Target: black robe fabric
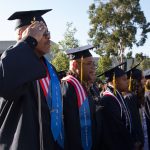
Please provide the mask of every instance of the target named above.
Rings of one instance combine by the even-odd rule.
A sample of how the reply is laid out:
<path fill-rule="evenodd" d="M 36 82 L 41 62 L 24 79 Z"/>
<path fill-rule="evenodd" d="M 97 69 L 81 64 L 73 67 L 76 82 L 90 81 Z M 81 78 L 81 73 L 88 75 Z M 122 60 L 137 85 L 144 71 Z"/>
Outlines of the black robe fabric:
<path fill-rule="evenodd" d="M 96 146 L 96 149 L 99 150 L 104 150 L 103 143 L 103 126 L 102 128 L 103 124 L 103 115 L 102 117 L 103 106 L 101 104 L 101 99 L 99 89 L 93 84 L 90 88 L 89 94 L 92 99 L 94 102 L 96 109 L 96 144 L 95 142 Z M 98 113 L 98 117 L 97 115 Z"/>
<path fill-rule="evenodd" d="M 39 130 L 38 107 L 38 102 L 37 93 L 36 80 L 40 79 L 46 76 L 46 72 L 45 68 L 36 55 L 33 49 L 31 49 L 25 41 L 21 41 L 14 46 L 5 51 L 1 57 L 0 66 L 0 150 L 39 150 L 40 145 L 39 138 Z M 59 149 L 58 144 L 54 141 L 50 127 L 50 115 L 48 107 L 42 89 L 41 90 L 41 108 L 42 116 L 43 136 L 44 150 L 55 150 Z"/>
<path fill-rule="evenodd" d="M 133 93 L 129 93 L 124 96 L 126 103 L 127 101 L 128 108 L 129 108 L 132 120 L 132 136 L 135 143 L 138 142 L 142 143 L 141 144 L 141 147 L 145 146 L 144 145 L 144 136 L 141 122 L 139 110 L 138 105 L 137 98 Z"/>
<path fill-rule="evenodd" d="M 146 91 L 145 94 L 145 114 L 146 118 L 147 130 L 148 138 L 149 150 L 150 148 L 150 91 Z"/>
<path fill-rule="evenodd" d="M 66 81 L 62 81 L 62 88 L 63 100 L 64 118 L 65 136 L 65 150 L 83 150 L 81 142 L 81 137 L 80 122 L 78 106 L 77 101 L 77 97 L 75 89 L 71 84 Z M 95 103 L 91 96 L 88 96 L 89 103 L 91 115 L 92 129 L 92 150 L 97 150 L 96 145 L 96 139 L 97 135 L 96 126 L 96 119 L 95 112 L 96 108 L 95 107 Z"/>
<path fill-rule="evenodd" d="M 103 150 L 133 150 L 133 140 L 130 133 L 128 128 L 126 128 L 125 121 L 125 117 L 124 112 L 122 117 L 121 119 L 121 114 L 120 107 L 118 103 L 115 98 L 109 95 L 106 95 L 102 97 L 101 102 L 102 107 L 103 105 L 102 113 L 103 123 L 102 121 L 103 127 L 102 125 L 103 132 L 102 136 Z M 99 117 L 97 118 L 98 122 L 98 127 L 99 125 L 99 118 L 100 118 L 99 116 L 100 112 L 98 111 L 96 116 Z M 114 90 L 110 87 L 108 87 L 108 90 L 112 92 Z M 118 99 L 120 100 L 118 96 L 117 94 Z"/>

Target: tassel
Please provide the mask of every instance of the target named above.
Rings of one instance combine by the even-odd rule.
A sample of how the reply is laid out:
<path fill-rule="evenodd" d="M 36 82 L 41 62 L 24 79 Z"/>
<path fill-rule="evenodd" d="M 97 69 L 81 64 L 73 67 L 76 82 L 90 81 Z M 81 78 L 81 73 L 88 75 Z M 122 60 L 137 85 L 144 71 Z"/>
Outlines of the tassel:
<path fill-rule="evenodd" d="M 114 91 L 114 95 L 116 95 L 116 83 L 115 72 L 113 76 L 113 81 Z"/>
<path fill-rule="evenodd" d="M 36 20 L 36 18 L 34 16 L 33 19 L 31 22 L 32 25 Z"/>
<path fill-rule="evenodd" d="M 81 85 L 83 81 L 83 55 L 81 58 L 81 77 L 80 75 Z"/>
<path fill-rule="evenodd" d="M 132 79 L 132 75 L 130 75 L 129 82 L 128 90 L 131 91 Z"/>

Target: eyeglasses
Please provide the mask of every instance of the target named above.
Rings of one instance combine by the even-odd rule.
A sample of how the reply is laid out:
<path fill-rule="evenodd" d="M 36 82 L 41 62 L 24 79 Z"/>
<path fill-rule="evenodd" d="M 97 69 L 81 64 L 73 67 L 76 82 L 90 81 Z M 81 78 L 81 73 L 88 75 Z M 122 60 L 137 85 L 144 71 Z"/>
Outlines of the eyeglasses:
<path fill-rule="evenodd" d="M 43 35 L 44 36 L 50 36 L 50 31 L 45 31 Z"/>

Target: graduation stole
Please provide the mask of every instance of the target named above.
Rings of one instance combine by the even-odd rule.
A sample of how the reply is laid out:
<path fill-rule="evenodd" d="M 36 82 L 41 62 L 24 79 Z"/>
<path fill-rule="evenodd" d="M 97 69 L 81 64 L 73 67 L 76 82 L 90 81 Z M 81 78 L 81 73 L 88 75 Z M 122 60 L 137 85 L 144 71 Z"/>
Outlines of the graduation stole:
<path fill-rule="evenodd" d="M 145 91 L 145 97 L 146 97 L 146 100 L 145 100 L 145 113 L 148 119 L 150 119 L 150 105 L 149 105 L 149 102 L 150 102 L 150 91 Z M 147 108 L 147 111 L 146 111 L 146 108 Z M 146 107 L 147 106 L 147 107 Z"/>
<path fill-rule="evenodd" d="M 89 105 L 88 98 L 84 89 L 80 83 L 76 78 L 71 75 L 69 75 L 66 77 L 62 79 L 65 80 L 69 82 L 70 84 L 74 86 L 76 92 L 78 104 L 79 114 L 80 120 L 81 134 L 82 146 L 84 150 L 90 150 L 92 146 L 92 135 L 91 122 L 90 109 Z"/>
<path fill-rule="evenodd" d="M 116 95 L 114 95 L 111 91 L 107 90 L 103 93 L 103 96 L 111 96 L 115 98 L 115 99 L 118 103 L 120 107 L 121 115 L 121 119 L 122 117 L 123 111 L 124 109 L 124 112 L 126 120 L 126 128 L 128 125 L 129 122 L 129 130 L 131 134 L 132 125 L 131 124 L 131 117 L 130 113 L 127 108 L 126 104 L 124 102 L 123 98 L 120 93 L 116 90 L 116 94 L 117 93 Z M 116 96 L 118 94 L 119 95 L 120 99 L 120 100 L 119 100 L 117 96 Z M 120 101 L 121 100 L 121 102 Z"/>
<path fill-rule="evenodd" d="M 44 78 L 39 80 L 41 86 L 47 101 L 51 118 L 51 130 L 55 141 L 57 141 L 59 145 L 63 148 L 64 146 L 64 135 L 63 118 L 62 100 L 62 99 L 60 83 L 56 73 L 51 64 L 44 58 L 44 62 L 46 66 L 47 72 L 47 77 Z"/>

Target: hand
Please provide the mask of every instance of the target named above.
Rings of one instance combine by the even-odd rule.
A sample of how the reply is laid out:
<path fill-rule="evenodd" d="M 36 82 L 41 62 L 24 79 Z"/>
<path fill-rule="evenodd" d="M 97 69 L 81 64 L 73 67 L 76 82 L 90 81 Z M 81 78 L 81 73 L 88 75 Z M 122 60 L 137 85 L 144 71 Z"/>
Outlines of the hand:
<path fill-rule="evenodd" d="M 22 38 L 25 37 L 30 36 L 36 39 L 38 43 L 40 41 L 43 36 L 44 33 L 47 29 L 46 25 L 41 21 L 39 22 L 40 21 L 35 21 L 34 23 L 27 27 L 23 33 L 22 34 Z"/>

